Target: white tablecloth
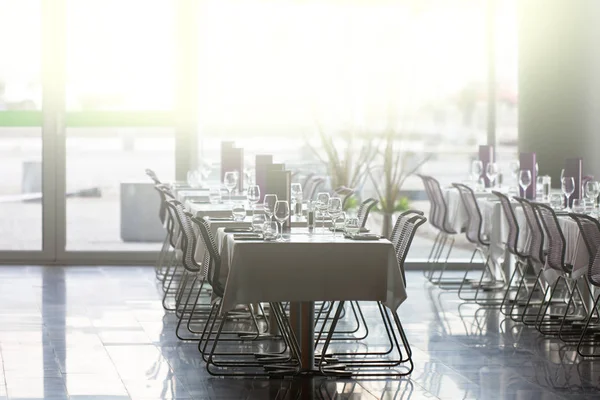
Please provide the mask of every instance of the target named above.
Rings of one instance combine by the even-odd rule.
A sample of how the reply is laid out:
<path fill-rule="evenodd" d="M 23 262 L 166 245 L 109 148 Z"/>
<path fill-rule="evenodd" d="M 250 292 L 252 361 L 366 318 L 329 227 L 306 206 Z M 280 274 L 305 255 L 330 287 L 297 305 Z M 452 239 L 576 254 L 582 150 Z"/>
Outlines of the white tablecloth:
<path fill-rule="evenodd" d="M 462 232 L 460 231 L 468 225 L 468 214 L 462 202 L 459 192 L 455 187 L 444 189 L 445 200 L 448 208 L 448 220 L 452 228 L 457 232 Z M 475 192 L 475 195 L 478 200 L 487 198 L 494 195 L 489 192 Z"/>
<path fill-rule="evenodd" d="M 393 246 L 388 240 L 370 241 L 354 241 L 339 237 L 333 242 L 330 235 L 299 233 L 291 233 L 289 242 L 242 241 L 234 240 L 233 235 L 224 233 L 222 229 L 218 233 L 222 247 L 221 254 L 222 260 L 221 275 L 226 283 L 221 312 L 232 310 L 236 305 L 272 301 L 315 301 L 358 300 L 381 301 L 391 308 L 395 309 L 407 298 L 400 268 L 398 264 Z"/>

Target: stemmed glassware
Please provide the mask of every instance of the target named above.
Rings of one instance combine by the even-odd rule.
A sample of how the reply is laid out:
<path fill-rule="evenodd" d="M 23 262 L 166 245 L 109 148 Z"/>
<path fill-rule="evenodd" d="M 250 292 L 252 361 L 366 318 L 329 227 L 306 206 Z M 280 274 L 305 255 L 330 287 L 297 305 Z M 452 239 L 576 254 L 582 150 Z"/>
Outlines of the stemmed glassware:
<path fill-rule="evenodd" d="M 338 197 L 331 197 L 328 202 L 327 210 L 332 220 L 333 230 L 333 237 L 335 240 L 336 234 L 336 223 L 337 219 L 341 216 L 343 212 L 342 205 L 342 200 Z"/>
<path fill-rule="evenodd" d="M 228 191 L 229 197 L 229 203 L 232 203 L 232 190 L 237 186 L 238 182 L 238 175 L 237 171 L 229 171 L 224 174 L 224 184 Z"/>
<path fill-rule="evenodd" d="M 275 205 L 274 214 L 275 219 L 279 222 L 280 226 L 279 233 L 279 241 L 284 241 L 283 234 L 283 225 L 290 215 L 290 207 L 288 201 L 284 200 L 278 200 Z"/>
<path fill-rule="evenodd" d="M 531 171 L 527 169 L 524 169 L 519 171 L 519 185 L 521 188 L 523 192 L 523 197 L 526 197 L 526 192 L 527 188 L 531 185 L 532 180 Z"/>
<path fill-rule="evenodd" d="M 258 202 L 260 198 L 260 189 L 258 185 L 250 185 L 247 190 L 247 199 L 251 206 L 252 215 L 254 215 L 254 212 L 255 206 Z"/>
<path fill-rule="evenodd" d="M 202 179 L 202 181 L 207 182 L 211 172 L 212 172 L 212 165 L 209 160 L 204 159 L 200 164 L 200 166 L 198 170 L 200 175 Z"/>
<path fill-rule="evenodd" d="M 592 212 L 597 214 L 596 207 L 596 202 L 597 198 L 600 193 L 600 186 L 598 182 L 596 181 L 590 180 L 592 181 L 587 181 L 585 185 L 585 192 L 586 196 L 589 200 L 589 201 L 592 206 Z"/>
<path fill-rule="evenodd" d="M 488 163 L 486 167 L 486 175 L 488 179 L 490 182 L 490 187 L 493 188 L 495 187 L 495 182 L 499 173 L 499 169 L 497 164 L 495 163 Z"/>
<path fill-rule="evenodd" d="M 264 207 L 264 211 L 268 218 L 269 218 L 269 222 L 271 222 L 275 211 L 275 207 L 278 200 L 278 198 L 276 194 L 266 194 L 264 197 L 263 203 Z"/>
<path fill-rule="evenodd" d="M 574 177 L 569 177 L 563 176 L 561 180 L 561 187 L 562 191 L 566 198 L 567 210 L 567 211 L 571 211 L 569 204 L 569 200 L 570 196 L 574 193 L 575 187 Z"/>
<path fill-rule="evenodd" d="M 317 197 L 315 203 L 315 207 L 316 207 L 321 217 L 322 222 L 323 234 L 325 231 L 325 217 L 329 202 L 330 197 L 329 193 L 325 192 L 321 192 L 316 195 L 318 196 Z"/>
<path fill-rule="evenodd" d="M 477 186 L 477 182 L 478 183 L 482 173 L 483 173 L 483 164 L 481 160 L 473 160 L 471 164 L 471 177 L 475 186 Z"/>
<path fill-rule="evenodd" d="M 292 213 L 295 214 L 299 214 L 300 216 L 302 208 L 300 206 L 300 210 L 297 210 L 297 203 L 302 204 L 303 196 L 301 184 L 297 183 L 292 183 L 291 186 L 291 197 Z"/>

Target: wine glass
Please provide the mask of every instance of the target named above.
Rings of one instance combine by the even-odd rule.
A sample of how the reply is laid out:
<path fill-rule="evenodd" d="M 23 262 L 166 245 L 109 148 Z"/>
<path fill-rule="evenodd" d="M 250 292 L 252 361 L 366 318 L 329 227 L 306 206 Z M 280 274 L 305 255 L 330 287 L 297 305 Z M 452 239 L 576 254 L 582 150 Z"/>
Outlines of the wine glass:
<path fill-rule="evenodd" d="M 321 192 L 317 194 L 317 197 L 315 202 L 315 206 L 318 211 L 320 215 L 322 220 L 322 224 L 323 232 L 325 232 L 325 215 L 328 205 L 330 196 L 329 193 L 325 192 Z"/>
<path fill-rule="evenodd" d="M 292 210 L 294 214 L 296 214 L 300 215 L 302 212 L 302 207 L 298 211 L 297 207 L 298 202 L 301 206 L 303 198 L 302 188 L 301 184 L 297 183 L 292 183 L 291 186 L 291 194 Z"/>
<path fill-rule="evenodd" d="M 204 159 L 200 164 L 200 166 L 199 171 L 203 181 L 207 181 L 212 171 L 212 165 L 209 160 Z"/>
<path fill-rule="evenodd" d="M 264 197 L 264 202 L 263 202 L 265 214 L 269 217 L 269 221 L 272 221 L 273 216 L 275 211 L 275 207 L 278 200 L 278 198 L 276 194 L 266 194 Z"/>
<path fill-rule="evenodd" d="M 275 205 L 274 216 L 276 220 L 280 223 L 279 236 L 279 241 L 283 241 L 283 225 L 290 215 L 290 207 L 288 201 L 284 200 L 278 200 Z"/>
<path fill-rule="evenodd" d="M 562 191 L 566 198 L 567 210 L 571 211 L 569 204 L 569 200 L 570 196 L 574 193 L 575 189 L 575 185 L 574 178 L 565 176 L 561 179 L 561 187 Z"/>
<path fill-rule="evenodd" d="M 238 177 L 237 179 L 238 174 L 237 171 L 229 171 L 225 173 L 224 178 L 224 184 L 228 191 L 229 197 L 229 203 L 233 202 L 232 201 L 232 190 L 236 187 L 238 182 Z"/>
<path fill-rule="evenodd" d="M 258 202 L 260 198 L 260 189 L 258 185 L 251 185 L 248 187 L 247 194 L 247 199 L 251 206 L 252 214 L 253 216 L 255 206 Z"/>
<path fill-rule="evenodd" d="M 592 181 L 587 181 L 585 184 L 585 192 L 586 196 L 589 200 L 589 202 L 592 208 L 592 212 L 596 212 L 596 202 L 597 198 L 600 193 L 600 187 L 598 182 L 596 181 L 590 180 Z"/>
<path fill-rule="evenodd" d="M 519 185 L 521 188 L 523 192 L 523 197 L 526 197 L 526 192 L 527 188 L 531 185 L 532 180 L 531 171 L 527 169 L 524 169 L 519 171 Z"/>
<path fill-rule="evenodd" d="M 211 187 L 209 190 L 209 200 L 210 204 L 217 205 L 215 204 L 220 204 L 222 199 L 221 192 L 221 188 L 219 187 Z"/>
<path fill-rule="evenodd" d="M 483 172 L 483 164 L 481 160 L 473 160 L 471 164 L 471 177 L 474 183 L 476 184 L 481 176 Z"/>
<path fill-rule="evenodd" d="M 342 202 L 341 198 L 337 197 L 330 197 L 327 208 L 328 214 L 331 216 L 333 228 L 333 237 L 335 240 L 336 234 L 336 223 L 337 219 L 341 216 L 343 211 L 342 206 Z"/>
<path fill-rule="evenodd" d="M 488 163 L 486 167 L 486 175 L 487 177 L 490 182 L 490 187 L 494 189 L 494 184 L 498 175 L 499 171 L 498 165 L 495 163 Z"/>

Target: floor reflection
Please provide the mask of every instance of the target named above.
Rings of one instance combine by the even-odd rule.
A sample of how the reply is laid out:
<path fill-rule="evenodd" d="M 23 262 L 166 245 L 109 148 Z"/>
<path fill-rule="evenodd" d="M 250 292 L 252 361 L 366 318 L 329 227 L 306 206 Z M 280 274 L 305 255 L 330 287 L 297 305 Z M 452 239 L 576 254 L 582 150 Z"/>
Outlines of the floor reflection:
<path fill-rule="evenodd" d="M 74 268 L 2 267 L 0 271 L 0 377 L 0 399 L 89 399 L 93 398 L 126 399 L 463 399 L 595 399 L 600 391 L 600 362 L 581 359 L 571 347 L 558 340 L 541 337 L 536 331 L 507 319 L 496 310 L 462 303 L 453 294 L 433 288 L 425 282 L 420 272 L 408 272 L 408 301 L 401 307 L 400 315 L 413 349 L 415 369 L 410 377 L 397 380 L 218 379 L 208 375 L 195 343 L 180 341 L 175 335 L 176 318 L 162 310 L 152 268 L 132 267 L 86 267 Z M 347 345 L 345 351 L 361 350 L 361 346 Z M 373 307 L 364 306 L 363 312 L 376 311 Z M 372 334 L 379 335 L 381 330 L 374 328 Z M 365 314 L 367 321 L 376 320 Z"/>

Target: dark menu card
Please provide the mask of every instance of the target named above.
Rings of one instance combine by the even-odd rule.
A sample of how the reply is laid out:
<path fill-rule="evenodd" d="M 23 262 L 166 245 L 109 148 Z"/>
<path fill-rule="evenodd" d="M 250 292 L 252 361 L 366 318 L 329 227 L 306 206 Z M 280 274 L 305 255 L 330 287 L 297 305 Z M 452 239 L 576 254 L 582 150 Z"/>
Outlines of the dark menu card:
<path fill-rule="evenodd" d="M 267 189 L 266 183 L 267 177 L 267 171 L 273 163 L 273 155 L 256 155 L 255 164 L 255 180 L 260 189 L 260 197 L 259 202 L 262 202 Z"/>
<path fill-rule="evenodd" d="M 277 195 L 278 200 L 286 200 L 291 207 L 290 200 L 291 202 L 291 171 L 282 170 L 282 169 L 275 168 L 267 170 L 266 177 L 266 191 L 265 193 Z M 289 231 L 291 226 L 291 208 L 290 210 L 290 215 L 284 224 L 283 222 L 283 231 Z M 282 166 L 282 164 L 274 164 L 274 166 Z"/>
<path fill-rule="evenodd" d="M 575 185 L 573 194 L 569 198 L 569 202 L 568 207 L 572 207 L 572 203 L 574 199 L 582 199 L 582 158 L 570 158 L 565 161 L 564 177 L 573 177 Z"/>
<path fill-rule="evenodd" d="M 519 160 L 520 170 L 529 170 L 531 173 L 531 183 L 528 187 L 525 194 L 519 185 L 519 192 L 520 196 L 530 200 L 535 200 L 536 196 L 537 169 L 536 166 L 536 153 L 519 153 Z"/>
<path fill-rule="evenodd" d="M 479 159 L 482 163 L 483 168 L 482 171 L 481 178 L 483 178 L 486 188 L 490 187 L 490 182 L 486 174 L 486 169 L 488 164 L 494 162 L 494 147 L 489 145 L 479 145 Z"/>

